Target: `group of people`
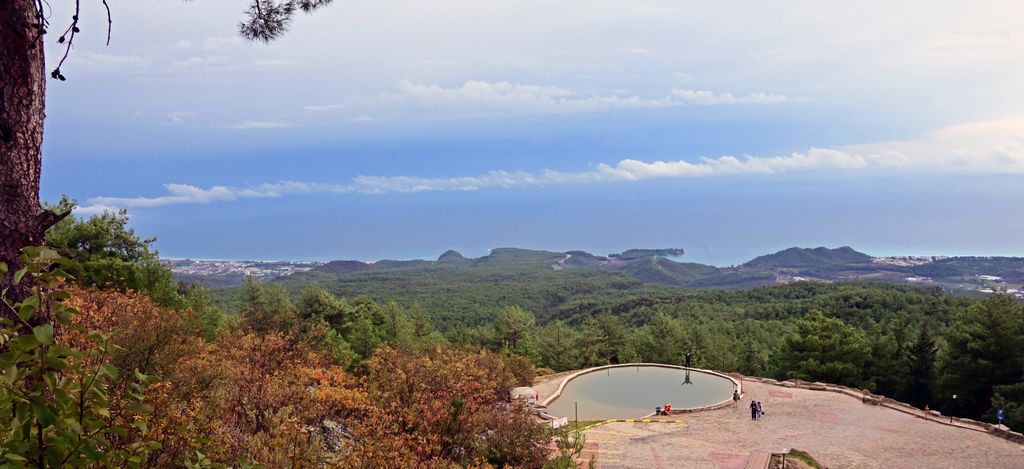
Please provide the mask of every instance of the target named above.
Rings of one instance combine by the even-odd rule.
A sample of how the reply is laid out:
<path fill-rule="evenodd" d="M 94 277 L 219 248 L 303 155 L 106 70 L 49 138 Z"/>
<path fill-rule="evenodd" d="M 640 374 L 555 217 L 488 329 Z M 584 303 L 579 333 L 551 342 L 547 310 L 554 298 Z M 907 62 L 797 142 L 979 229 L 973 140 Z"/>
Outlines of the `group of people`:
<path fill-rule="evenodd" d="M 750 405 L 751 417 L 752 420 L 757 420 L 761 419 L 764 415 L 763 407 L 760 401 L 751 401 Z M 735 389 L 732 398 L 734 402 L 734 405 L 738 407 L 739 402 L 741 399 L 741 395 L 738 389 Z"/>
<path fill-rule="evenodd" d="M 764 415 L 763 407 L 760 401 L 751 401 L 750 405 L 751 415 L 751 420 L 757 420 L 761 419 Z"/>
<path fill-rule="evenodd" d="M 752 420 L 759 420 L 765 415 L 762 405 L 760 401 L 751 401 L 750 406 Z M 655 408 L 655 415 L 671 415 L 671 403 L 665 403 L 664 408 L 659 406 Z M 741 396 L 738 389 L 735 390 L 732 398 L 736 406 L 741 399 Z"/>

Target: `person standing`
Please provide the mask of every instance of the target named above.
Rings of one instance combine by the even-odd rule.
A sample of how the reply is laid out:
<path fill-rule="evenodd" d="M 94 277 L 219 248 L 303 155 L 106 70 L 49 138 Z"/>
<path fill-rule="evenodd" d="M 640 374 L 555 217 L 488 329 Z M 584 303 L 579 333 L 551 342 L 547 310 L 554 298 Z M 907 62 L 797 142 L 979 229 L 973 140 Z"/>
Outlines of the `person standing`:
<path fill-rule="evenodd" d="M 1005 417 L 1005 413 L 1003 409 L 998 409 L 996 415 L 998 422 L 999 425 L 1003 425 L 1003 424 Z"/>
<path fill-rule="evenodd" d="M 762 405 L 760 401 L 756 401 L 756 407 L 757 419 L 759 420 L 762 418 L 764 414 Z"/>
<path fill-rule="evenodd" d="M 756 420 L 758 415 L 758 407 L 756 401 L 751 401 L 750 405 L 751 415 L 751 420 Z"/>

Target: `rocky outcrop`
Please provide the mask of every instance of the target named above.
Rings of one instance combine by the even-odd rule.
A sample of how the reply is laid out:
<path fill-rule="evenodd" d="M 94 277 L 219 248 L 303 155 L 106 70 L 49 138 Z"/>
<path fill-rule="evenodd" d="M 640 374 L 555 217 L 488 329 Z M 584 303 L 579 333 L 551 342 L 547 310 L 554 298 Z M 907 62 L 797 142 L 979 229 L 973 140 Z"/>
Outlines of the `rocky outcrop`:
<path fill-rule="evenodd" d="M 324 463 L 324 467 L 335 467 L 348 456 L 359 439 L 345 424 L 328 419 L 324 419 L 319 425 L 306 428 L 311 437 L 318 438 L 320 441 L 326 454 Z"/>

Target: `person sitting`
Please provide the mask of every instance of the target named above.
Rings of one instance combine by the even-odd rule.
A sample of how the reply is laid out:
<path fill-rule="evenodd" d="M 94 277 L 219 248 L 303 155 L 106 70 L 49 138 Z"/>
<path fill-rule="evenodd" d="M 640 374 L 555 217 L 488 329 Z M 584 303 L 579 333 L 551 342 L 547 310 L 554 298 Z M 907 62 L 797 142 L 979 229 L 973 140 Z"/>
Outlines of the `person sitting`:
<path fill-rule="evenodd" d="M 670 403 L 666 403 L 664 406 L 664 414 L 667 415 L 671 415 L 671 408 L 672 404 Z"/>
<path fill-rule="evenodd" d="M 660 406 L 657 406 L 655 410 L 656 410 L 654 414 L 658 416 L 665 415 Z"/>

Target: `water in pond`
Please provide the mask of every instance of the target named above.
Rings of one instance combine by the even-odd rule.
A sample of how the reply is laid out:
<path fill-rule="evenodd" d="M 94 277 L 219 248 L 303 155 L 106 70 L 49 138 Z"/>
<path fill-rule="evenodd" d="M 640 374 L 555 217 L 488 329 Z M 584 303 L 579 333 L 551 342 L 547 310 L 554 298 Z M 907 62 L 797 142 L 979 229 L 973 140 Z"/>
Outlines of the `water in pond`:
<path fill-rule="evenodd" d="M 733 382 L 726 378 L 702 372 L 651 366 L 612 367 L 584 374 L 568 382 L 559 397 L 548 406 L 548 413 L 554 416 L 574 418 L 574 400 L 579 402 L 579 420 L 593 420 L 637 418 L 653 413 L 656 406 L 662 406 L 669 401 L 675 409 L 692 408 L 716 404 L 732 397 L 734 386 Z"/>

